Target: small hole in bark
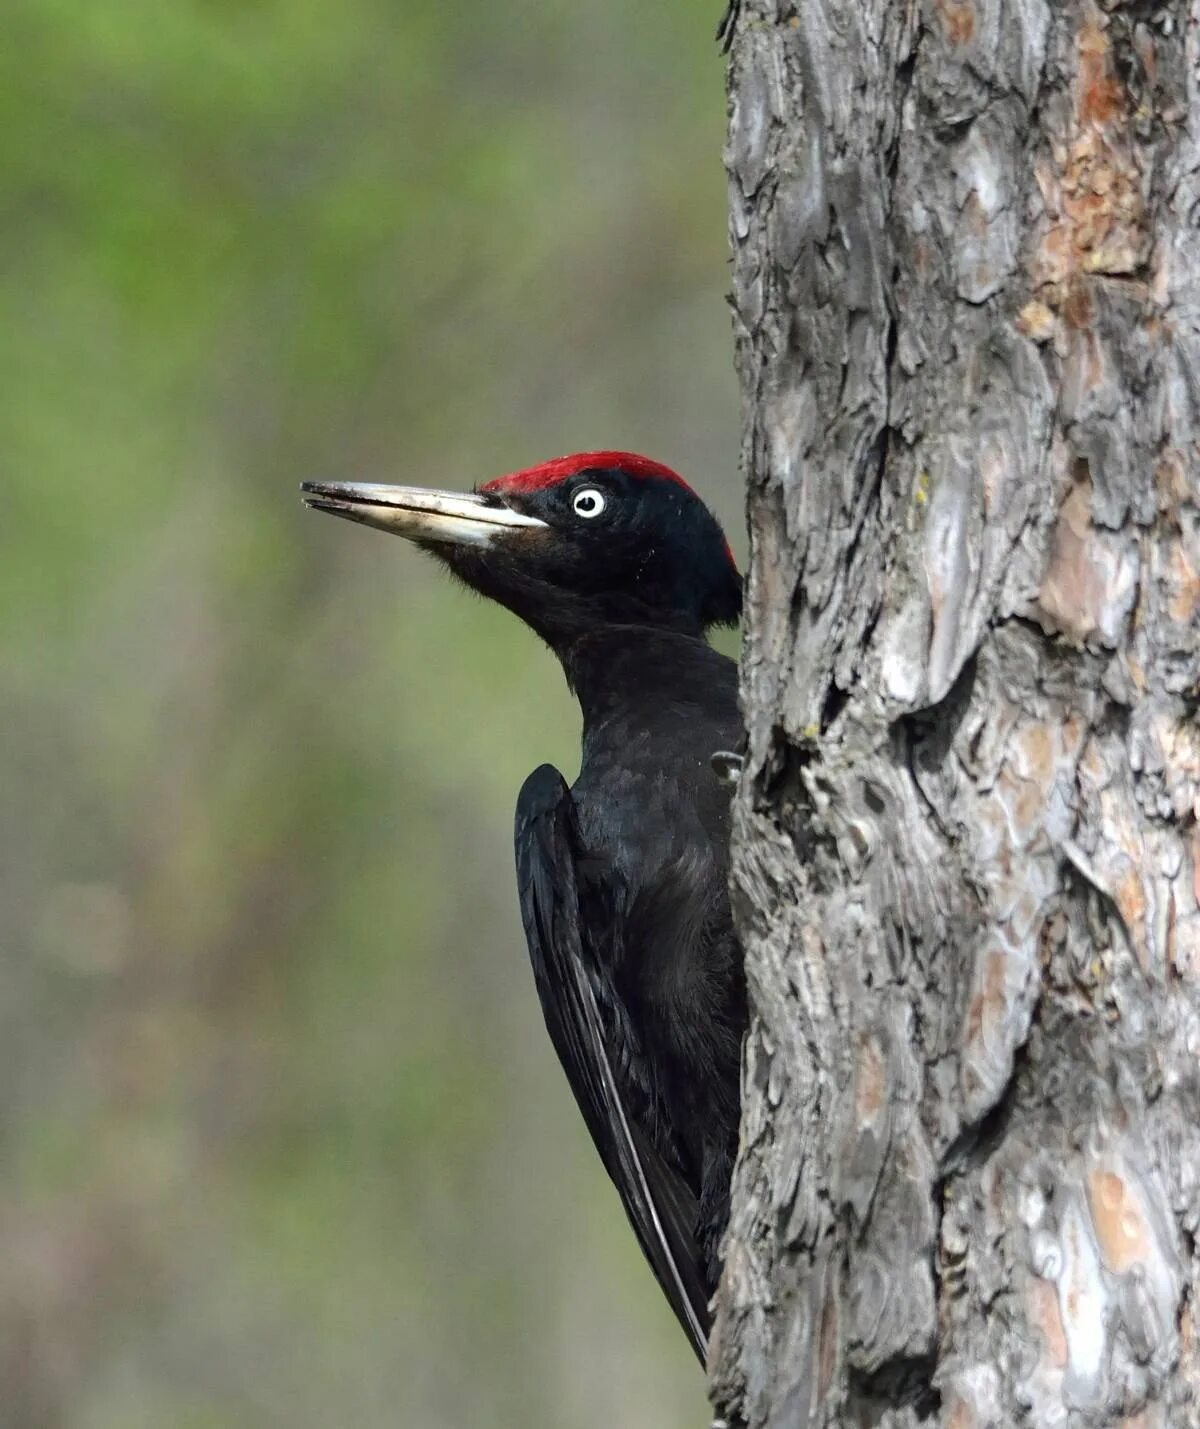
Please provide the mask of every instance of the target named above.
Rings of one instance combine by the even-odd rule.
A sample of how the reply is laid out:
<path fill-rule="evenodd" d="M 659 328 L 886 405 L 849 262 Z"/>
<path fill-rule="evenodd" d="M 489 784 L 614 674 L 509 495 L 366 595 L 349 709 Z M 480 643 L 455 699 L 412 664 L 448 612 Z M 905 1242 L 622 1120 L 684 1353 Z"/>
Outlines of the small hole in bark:
<path fill-rule="evenodd" d="M 965 1166 L 981 1166 L 1000 1144 L 1010 1123 L 1018 1095 L 1020 1075 L 1029 1062 L 1029 1044 L 1025 1043 L 1015 1052 L 1012 1071 L 1003 1091 L 996 1103 L 975 1122 L 966 1125 L 942 1156 L 939 1165 L 942 1179 Z"/>
<path fill-rule="evenodd" d="M 974 116 L 963 120 L 937 125 L 934 130 L 935 136 L 941 143 L 949 145 L 958 143 L 966 138 L 974 122 Z"/>
<path fill-rule="evenodd" d="M 942 701 L 936 705 L 899 717 L 891 726 L 893 756 L 899 766 L 906 767 L 914 786 L 935 819 L 939 819 L 937 776 L 947 759 L 959 729 L 969 709 L 976 679 L 977 658 L 973 656 L 967 661 L 955 682 Z"/>
<path fill-rule="evenodd" d="M 918 1422 L 937 1423 L 941 1409 L 941 1395 L 931 1380 L 937 1366 L 936 1354 L 924 1356 L 900 1357 L 889 1361 L 872 1373 L 852 1370 L 850 1377 L 852 1403 L 863 1416 L 859 1422 L 864 1425 L 874 1424 L 886 1413 L 904 1406 L 913 1408 Z"/>
<path fill-rule="evenodd" d="M 821 716 L 821 733 L 827 732 L 844 708 L 849 698 L 848 694 L 840 689 L 835 683 L 831 682 L 824 701 Z"/>

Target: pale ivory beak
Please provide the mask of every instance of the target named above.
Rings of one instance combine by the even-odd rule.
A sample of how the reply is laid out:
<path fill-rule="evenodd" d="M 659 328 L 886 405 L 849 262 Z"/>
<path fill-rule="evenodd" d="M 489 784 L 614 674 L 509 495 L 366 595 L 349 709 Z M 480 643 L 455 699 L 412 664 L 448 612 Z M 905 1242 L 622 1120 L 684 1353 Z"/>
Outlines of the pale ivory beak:
<path fill-rule="evenodd" d="M 548 529 L 547 524 L 476 494 L 458 494 L 423 488 L 352 482 L 303 482 L 301 488 L 306 506 L 418 541 L 485 546 L 517 529 Z"/>

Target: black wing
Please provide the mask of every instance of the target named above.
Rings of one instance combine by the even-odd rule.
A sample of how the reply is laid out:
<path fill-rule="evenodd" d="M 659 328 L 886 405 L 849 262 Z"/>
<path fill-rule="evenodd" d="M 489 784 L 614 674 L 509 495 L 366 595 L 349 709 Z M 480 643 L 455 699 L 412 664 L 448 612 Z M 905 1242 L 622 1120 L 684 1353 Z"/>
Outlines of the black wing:
<path fill-rule="evenodd" d="M 553 766 L 543 765 L 526 779 L 517 803 L 515 835 L 519 901 L 537 988 L 547 1028 L 585 1120 L 649 1263 L 701 1362 L 705 1363 L 710 1320 L 704 1263 L 694 1234 L 698 1216 L 697 1202 L 678 1172 L 668 1164 L 631 1113 L 627 1071 L 619 1080 L 616 1067 L 628 1065 L 631 1048 L 621 1047 L 610 1015 L 607 1034 L 601 1006 L 621 1014 L 617 996 L 596 960 L 586 956 L 577 892 L 574 806 L 566 782 Z"/>

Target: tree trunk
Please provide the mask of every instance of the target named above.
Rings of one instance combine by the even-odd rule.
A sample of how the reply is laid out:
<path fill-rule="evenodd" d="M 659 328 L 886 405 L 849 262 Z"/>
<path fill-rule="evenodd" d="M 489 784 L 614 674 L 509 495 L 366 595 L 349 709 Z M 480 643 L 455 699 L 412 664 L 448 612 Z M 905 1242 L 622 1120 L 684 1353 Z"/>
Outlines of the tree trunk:
<path fill-rule="evenodd" d="M 745 1054 L 743 1133 L 713 1356 L 712 1402 L 731 1426 L 1119 1426 L 1155 1429 L 1200 1424 L 1200 1348 L 1195 1327 L 1200 1195 L 1200 0 L 1097 5 L 1090 0 L 746 0 L 731 56 L 729 154 L 736 356 L 744 397 L 752 546 L 743 677 L 749 749 L 735 808 L 734 894 L 755 1015 Z"/>

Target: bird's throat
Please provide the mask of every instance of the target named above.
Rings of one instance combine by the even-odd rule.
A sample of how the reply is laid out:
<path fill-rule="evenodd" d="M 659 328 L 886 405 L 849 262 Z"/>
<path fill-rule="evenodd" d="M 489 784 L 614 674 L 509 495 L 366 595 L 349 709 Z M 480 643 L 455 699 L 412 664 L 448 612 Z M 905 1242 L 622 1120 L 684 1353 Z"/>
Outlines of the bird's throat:
<path fill-rule="evenodd" d="M 689 704 L 711 698 L 717 688 L 736 691 L 736 665 L 711 647 L 702 634 L 636 625 L 617 625 L 587 632 L 556 651 L 569 685 L 579 701 L 586 727 L 616 709 L 629 710 L 644 707 L 660 710 L 671 705 Z"/>

